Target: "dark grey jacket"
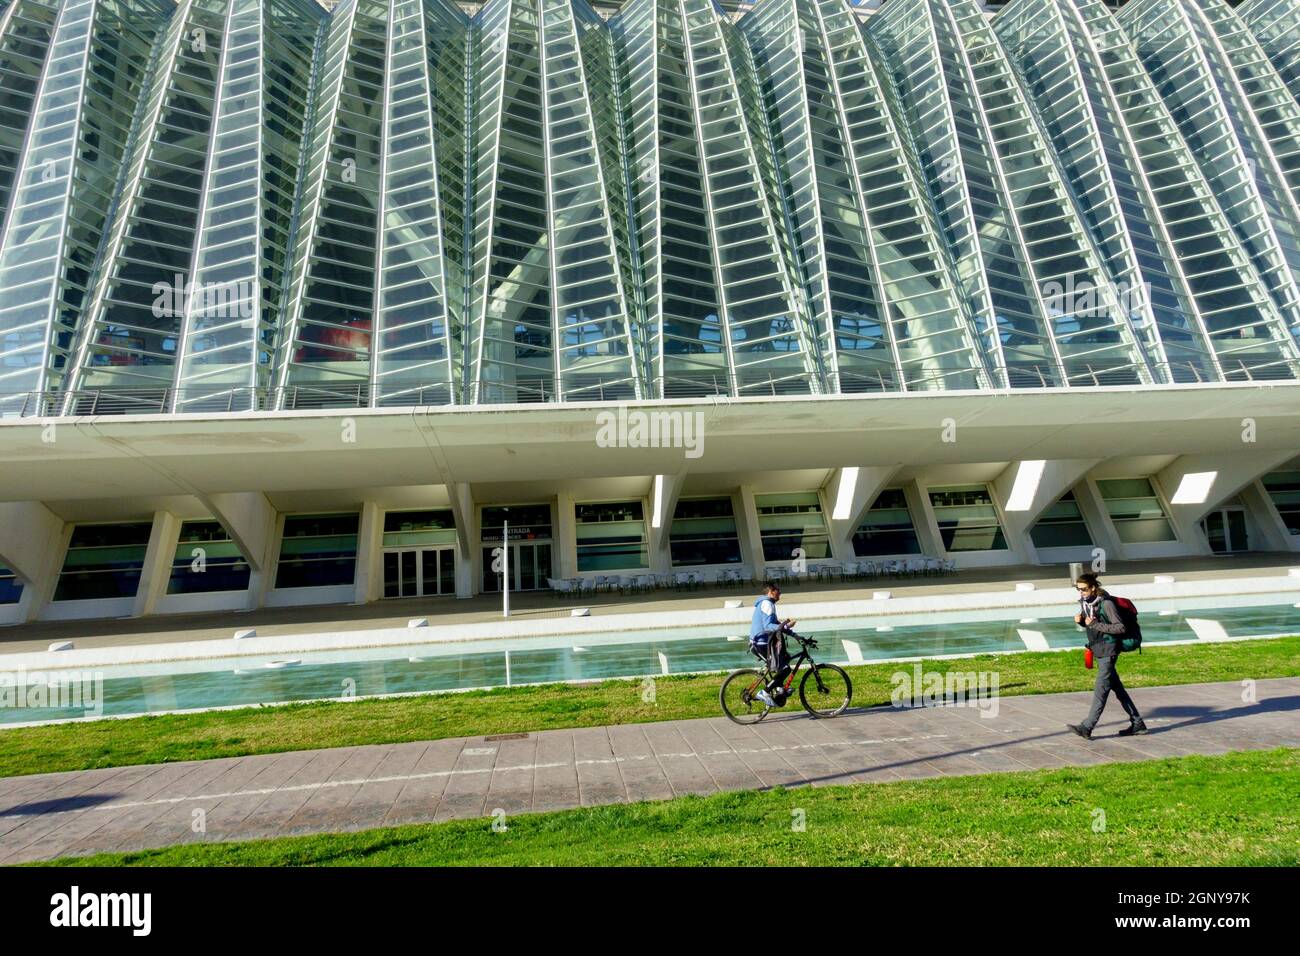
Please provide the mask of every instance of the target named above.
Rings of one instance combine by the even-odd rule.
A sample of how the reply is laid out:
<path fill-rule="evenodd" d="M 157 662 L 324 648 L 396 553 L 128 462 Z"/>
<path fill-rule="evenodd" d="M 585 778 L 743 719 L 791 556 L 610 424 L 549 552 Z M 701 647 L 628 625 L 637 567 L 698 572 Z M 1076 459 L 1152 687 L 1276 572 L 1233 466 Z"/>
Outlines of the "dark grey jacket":
<path fill-rule="evenodd" d="M 1086 619 L 1091 612 L 1096 619 L 1092 625 L 1085 628 L 1087 644 L 1092 650 L 1095 658 L 1107 658 L 1117 655 L 1119 651 L 1118 637 L 1126 631 L 1114 602 L 1106 592 L 1102 591 L 1098 599 L 1092 602 L 1080 600 L 1081 611 Z"/>

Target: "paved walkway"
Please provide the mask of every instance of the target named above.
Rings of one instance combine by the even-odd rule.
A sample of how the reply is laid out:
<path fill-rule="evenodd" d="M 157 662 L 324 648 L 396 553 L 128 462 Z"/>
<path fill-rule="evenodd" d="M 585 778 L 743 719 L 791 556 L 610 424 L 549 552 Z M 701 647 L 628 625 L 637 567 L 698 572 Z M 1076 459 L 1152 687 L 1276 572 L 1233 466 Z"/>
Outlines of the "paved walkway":
<path fill-rule="evenodd" d="M 1089 692 L 1000 698 L 995 717 L 972 707 L 874 708 L 830 720 L 811 720 L 800 710 L 748 728 L 717 718 L 296 752 L 0 779 L 0 864 L 189 842 L 238 840 L 485 816 L 499 808 L 510 814 L 779 786 L 862 783 L 1085 765 L 1300 745 L 1300 678 L 1258 680 L 1255 703 L 1243 702 L 1240 682 L 1143 688 L 1132 693 L 1153 732 L 1141 737 L 1115 738 L 1125 719 L 1113 700 L 1093 742 L 1084 742 L 1062 727 L 1085 714 Z M 207 833 L 195 832 L 194 821 L 202 817 Z"/>

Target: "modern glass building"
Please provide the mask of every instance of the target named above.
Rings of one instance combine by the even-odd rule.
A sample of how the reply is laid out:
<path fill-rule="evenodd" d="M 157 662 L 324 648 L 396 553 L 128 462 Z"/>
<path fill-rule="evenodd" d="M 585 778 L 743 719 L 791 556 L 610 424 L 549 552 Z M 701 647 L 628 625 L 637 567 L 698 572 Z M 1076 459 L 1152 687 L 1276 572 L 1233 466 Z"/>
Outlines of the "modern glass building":
<path fill-rule="evenodd" d="M 124 613 L 496 591 L 489 555 L 513 506 L 536 533 L 511 586 L 543 587 L 550 577 L 789 561 L 788 551 L 829 559 L 957 553 L 965 563 L 1043 563 L 1108 548 L 1121 557 L 1294 546 L 1269 475 L 1294 472 L 1300 367 L 1300 6 L 1291 0 L 1020 0 L 986 5 L 970 0 L 629 0 L 591 5 L 585 0 L 0 0 L 0 503 L 0 619 L 85 614 L 96 600 Z M 668 440 L 639 443 L 623 419 L 612 446 L 596 437 L 603 409 L 703 424 L 700 454 Z M 1209 492 L 1187 510 L 1182 477 L 1214 473 Z M 1244 509 L 1235 539 L 1220 506 Z M 186 545 L 213 563 L 188 573 Z M 949 436 L 978 421 L 979 441 Z"/>

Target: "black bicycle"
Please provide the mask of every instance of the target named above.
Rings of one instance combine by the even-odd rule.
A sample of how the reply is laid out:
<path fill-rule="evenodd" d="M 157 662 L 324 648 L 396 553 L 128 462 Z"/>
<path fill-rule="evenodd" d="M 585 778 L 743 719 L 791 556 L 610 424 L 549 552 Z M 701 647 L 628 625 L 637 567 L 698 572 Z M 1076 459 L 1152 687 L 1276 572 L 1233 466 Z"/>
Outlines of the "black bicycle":
<path fill-rule="evenodd" d="M 809 665 L 799 685 L 799 697 L 804 708 L 814 717 L 834 717 L 843 713 L 851 703 L 852 687 L 849 675 L 840 667 L 830 664 L 817 664 L 809 653 L 819 645 L 814 640 L 785 629 L 782 634 L 800 643 L 800 652 L 791 659 L 789 673 L 785 681 L 773 694 L 777 706 L 783 706 L 790 695 L 795 677 L 805 662 Z M 758 723 L 773 709 L 756 695 L 777 677 L 765 660 L 761 669 L 747 668 L 734 671 L 724 680 L 720 692 L 721 707 L 728 718 L 740 724 Z"/>

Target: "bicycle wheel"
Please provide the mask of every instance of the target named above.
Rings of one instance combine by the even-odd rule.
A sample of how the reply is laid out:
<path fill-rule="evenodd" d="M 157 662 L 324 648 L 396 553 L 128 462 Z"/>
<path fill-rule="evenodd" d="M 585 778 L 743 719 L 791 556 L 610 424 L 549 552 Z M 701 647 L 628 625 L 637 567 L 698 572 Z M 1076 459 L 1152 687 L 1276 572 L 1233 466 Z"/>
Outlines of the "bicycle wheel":
<path fill-rule="evenodd" d="M 803 706 L 808 712 L 816 717 L 832 717 L 840 715 L 849 705 L 852 693 L 852 686 L 848 674 L 838 666 L 827 664 L 818 664 L 806 672 L 800 684 L 800 698 Z"/>
<path fill-rule="evenodd" d="M 725 679 L 720 691 L 720 704 L 727 717 L 736 723 L 751 724 L 760 721 L 767 715 L 769 708 L 754 696 L 763 687 L 764 679 L 763 674 L 755 669 L 742 669 L 733 672 Z"/>

